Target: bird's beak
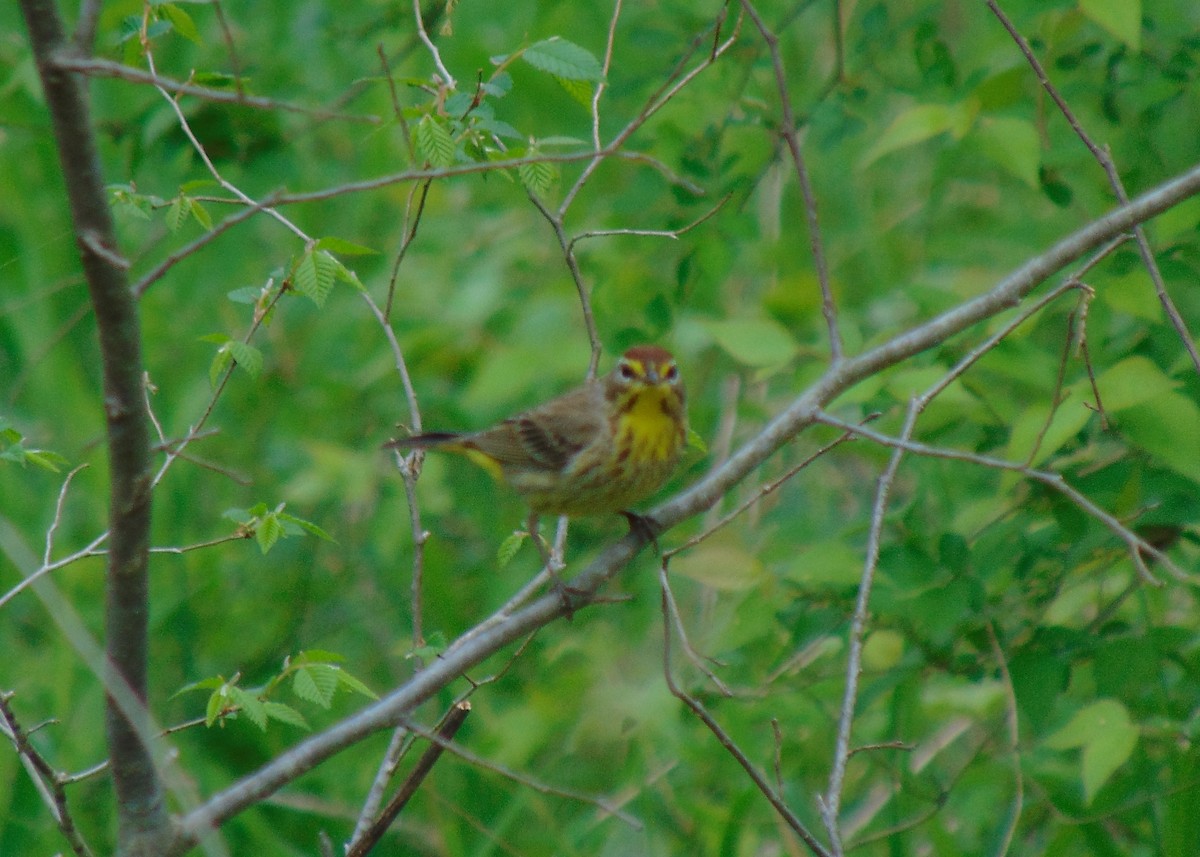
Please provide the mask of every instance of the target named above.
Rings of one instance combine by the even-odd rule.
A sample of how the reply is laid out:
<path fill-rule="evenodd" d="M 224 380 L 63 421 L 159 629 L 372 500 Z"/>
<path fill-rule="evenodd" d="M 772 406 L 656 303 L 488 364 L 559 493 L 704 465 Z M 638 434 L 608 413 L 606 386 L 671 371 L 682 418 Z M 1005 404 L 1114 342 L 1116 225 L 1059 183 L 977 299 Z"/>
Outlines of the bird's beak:
<path fill-rule="evenodd" d="M 663 380 L 657 368 L 653 366 L 651 366 L 647 368 L 647 379 L 650 384 L 657 385 Z"/>

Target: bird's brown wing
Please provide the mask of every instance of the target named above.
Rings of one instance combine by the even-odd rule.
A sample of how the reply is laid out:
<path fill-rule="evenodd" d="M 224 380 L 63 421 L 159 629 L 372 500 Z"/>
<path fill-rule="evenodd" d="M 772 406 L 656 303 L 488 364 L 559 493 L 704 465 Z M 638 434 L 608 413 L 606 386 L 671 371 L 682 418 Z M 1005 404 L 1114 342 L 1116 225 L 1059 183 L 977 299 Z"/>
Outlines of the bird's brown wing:
<path fill-rule="evenodd" d="M 529 411 L 515 416 L 494 427 L 470 437 L 470 444 L 503 465 L 526 467 L 556 472 L 562 470 L 573 456 L 596 440 L 603 428 L 603 390 L 594 382 Z"/>

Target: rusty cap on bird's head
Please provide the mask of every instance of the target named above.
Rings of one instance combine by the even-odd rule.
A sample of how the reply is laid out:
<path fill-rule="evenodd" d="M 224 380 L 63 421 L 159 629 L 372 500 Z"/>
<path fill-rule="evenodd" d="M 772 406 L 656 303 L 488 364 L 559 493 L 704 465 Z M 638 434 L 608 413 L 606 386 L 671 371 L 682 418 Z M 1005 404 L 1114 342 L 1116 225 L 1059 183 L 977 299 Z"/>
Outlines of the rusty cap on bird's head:
<path fill-rule="evenodd" d="M 655 384 L 664 382 L 673 383 L 678 380 L 678 372 L 673 355 L 665 349 L 655 345 L 639 345 L 627 349 L 620 359 L 615 370 L 619 376 L 625 380 L 641 379 Z"/>

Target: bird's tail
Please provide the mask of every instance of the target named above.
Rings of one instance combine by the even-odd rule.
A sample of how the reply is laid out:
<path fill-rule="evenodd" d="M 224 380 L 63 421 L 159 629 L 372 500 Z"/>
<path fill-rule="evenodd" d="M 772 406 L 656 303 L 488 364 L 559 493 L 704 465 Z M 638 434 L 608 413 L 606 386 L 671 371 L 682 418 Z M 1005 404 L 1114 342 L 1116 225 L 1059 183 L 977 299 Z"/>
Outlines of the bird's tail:
<path fill-rule="evenodd" d="M 384 448 L 395 449 L 430 449 L 457 445 L 463 439 L 463 434 L 452 432 L 429 432 L 398 439 L 391 440 L 384 444 Z"/>

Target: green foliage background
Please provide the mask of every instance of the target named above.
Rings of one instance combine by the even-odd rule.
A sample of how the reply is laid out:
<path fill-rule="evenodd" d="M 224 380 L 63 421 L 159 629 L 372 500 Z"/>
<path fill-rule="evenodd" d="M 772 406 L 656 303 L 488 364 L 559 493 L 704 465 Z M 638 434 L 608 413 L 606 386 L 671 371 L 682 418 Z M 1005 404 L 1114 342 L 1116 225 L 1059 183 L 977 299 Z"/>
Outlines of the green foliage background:
<path fill-rule="evenodd" d="M 846 820 L 861 854 L 997 854 L 1013 822 L 1012 853 L 1187 855 L 1200 838 L 1200 613 L 1192 584 L 1141 585 L 1123 543 L 1062 496 L 1015 476 L 961 462 L 908 457 L 887 518 L 853 743 L 904 743 L 852 757 L 846 787 Z M 410 419 L 383 332 L 352 287 L 338 282 L 323 305 L 288 294 L 252 343 L 264 356 L 259 375 L 236 369 L 191 460 L 176 464 L 155 494 L 154 544 L 184 547 L 234 532 L 225 510 L 281 503 L 334 538 L 286 537 L 264 555 L 251 540 L 153 558 L 152 709 L 162 725 L 204 716 L 202 696 L 176 690 L 218 673 L 257 687 L 301 649 L 339 652 L 347 670 L 381 693 L 410 676 L 412 536 L 400 477 L 379 445 Z M 831 3 L 763 3 L 760 11 L 780 36 L 848 350 L 858 351 L 981 292 L 1029 257 L 1114 205 L 1104 174 L 1043 93 L 1012 41 L 982 3 L 842 3 L 844 74 L 838 79 Z M 714 462 L 721 425 L 744 442 L 820 373 L 829 355 L 801 196 L 778 132 L 778 96 L 764 43 L 746 21 L 734 48 L 639 129 L 625 147 L 658 161 L 610 158 L 568 210 L 567 231 L 682 229 L 725 200 L 714 216 L 679 237 L 599 236 L 577 245 L 607 360 L 630 343 L 655 340 L 675 350 L 690 386 L 692 427 L 708 442 L 672 484 L 678 488 Z M 503 674 L 477 693 L 461 742 L 475 753 L 548 783 L 617 800 L 646 826 L 636 831 L 582 803 L 543 793 L 446 757 L 398 823 L 404 854 L 760 854 L 804 851 L 713 738 L 667 691 L 661 672 L 662 620 L 653 558 L 646 554 L 617 583 L 628 600 L 589 609 L 473 675 Z M 917 427 L 920 441 L 1050 467 L 1120 520 L 1160 539 L 1180 568 L 1200 571 L 1200 382 L 1130 243 L 1089 271 L 1086 340 L 1110 427 L 1102 423 L 1078 348 L 1078 295 L 1065 296 L 1013 333 L 935 401 Z M 820 458 L 740 520 L 670 566 L 692 640 L 739 694 L 724 700 L 692 669 L 680 674 L 763 771 L 774 766 L 789 805 L 817 831 L 843 685 L 846 632 L 859 578 L 875 481 L 890 452 L 860 440 Z M 511 171 L 435 181 L 396 280 L 394 322 L 428 427 L 478 427 L 577 383 L 589 356 L 578 296 L 553 234 Z M 430 63 L 404 3 L 222 3 L 251 92 L 383 121 L 376 124 L 182 98 L 190 125 L 224 177 L 257 200 L 276 190 L 313 191 L 416 168 L 380 68 L 377 46 L 387 54 L 410 131 L 436 110 Z M 0 29 L 0 416 L 32 446 L 84 465 L 66 495 L 54 556 L 81 548 L 105 529 L 106 490 L 98 350 L 40 90 L 16 9 L 3 7 Z M 1132 196 L 1200 161 L 1200 7 L 1185 2 L 1013 2 L 1003 4 L 1086 129 L 1110 151 Z M 252 309 L 227 295 L 280 277 L 305 248 L 273 219 L 258 215 L 174 267 L 141 299 L 152 408 L 168 437 L 182 437 L 207 407 L 215 333 L 241 339 Z M 528 544 L 502 569 L 495 552 L 524 517 L 520 502 L 464 462 L 429 458 L 418 486 L 426 543 L 426 636 L 452 639 L 489 614 L 535 572 Z M 207 174 L 164 99 L 150 87 L 99 77 L 90 84 L 108 182 L 165 202 L 139 215 L 128 203 L 115 207 L 134 281 L 204 231 L 203 213 L 171 227 L 169 201 Z M 103 691 L 38 598 L 28 591 L 0 609 L 0 682 L 27 726 L 55 717 L 36 739 L 53 765 L 75 772 L 103 760 Z M 492 58 L 557 35 L 602 57 L 611 8 L 601 4 L 463 1 L 428 18 L 445 63 L 467 94 L 493 71 Z M 345 840 L 388 738 L 382 735 L 330 761 L 224 829 L 231 853 L 314 853 L 319 830 Z M 636 116 L 695 38 L 707 47 L 719 4 L 670 1 L 623 9 L 600 116 L 605 141 Z M 341 259 L 378 300 L 387 292 L 412 184 L 396 184 L 286 207 L 301 228 L 379 251 Z M 543 70 L 516 62 L 508 94 L 487 100 L 511 150 L 574 151 L 591 138 L 589 110 Z M 253 770 L 304 734 L 277 722 L 264 732 L 243 718 L 173 734 L 180 768 L 202 796 Z M 898 433 L 907 402 L 1000 326 L 1002 318 L 860 384 L 837 403 L 837 415 Z M 159 74 L 237 73 L 211 5 L 178 4 L 152 43 Z M 1200 329 L 1200 199 L 1162 215 L 1148 231 L 1169 289 L 1193 332 Z M 64 473 L 0 461 L 0 505 L 6 554 L 19 539 L 40 554 Z M 0 854 L 42 853 L 62 843 L 14 753 L 0 752 Z M 103 560 L 91 557 L 54 573 L 53 580 L 95 636 L 102 636 Z M 84 836 L 105 843 L 113 825 L 110 784 L 100 775 L 69 788 Z M 145 67 L 128 22 L 139 3 L 110 2 L 99 20 L 98 55 Z M 809 430 L 723 503 L 726 510 L 836 436 Z M 567 555 L 576 569 L 624 527 L 618 519 L 575 522 Z M 341 693 L 328 710 L 284 694 L 317 729 L 361 705 L 362 696 Z M 217 186 L 188 189 L 215 221 L 235 211 Z M 555 205 L 581 167 L 564 163 L 543 195 Z M 464 681 L 422 712 L 429 723 L 468 685 Z M 705 527 L 699 519 L 664 537 L 668 548 Z M 0 558 L 0 593 L 20 579 Z"/>

